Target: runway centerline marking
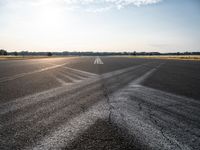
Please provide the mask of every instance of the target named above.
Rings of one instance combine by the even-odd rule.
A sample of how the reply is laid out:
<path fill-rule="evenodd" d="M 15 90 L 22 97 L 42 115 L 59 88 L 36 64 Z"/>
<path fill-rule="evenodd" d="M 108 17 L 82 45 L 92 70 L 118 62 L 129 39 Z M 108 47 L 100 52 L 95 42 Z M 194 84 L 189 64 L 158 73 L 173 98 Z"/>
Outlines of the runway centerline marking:
<path fill-rule="evenodd" d="M 94 64 L 104 64 L 102 60 L 101 60 L 99 56 L 97 57 L 96 58 L 94 62 Z"/>

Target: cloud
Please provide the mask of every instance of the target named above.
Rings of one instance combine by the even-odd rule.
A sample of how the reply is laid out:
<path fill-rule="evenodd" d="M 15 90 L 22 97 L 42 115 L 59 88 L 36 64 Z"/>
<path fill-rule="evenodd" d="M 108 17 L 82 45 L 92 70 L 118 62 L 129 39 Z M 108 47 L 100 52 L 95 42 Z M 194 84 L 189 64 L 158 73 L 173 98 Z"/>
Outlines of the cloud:
<path fill-rule="evenodd" d="M 86 9 L 86 12 L 90 12 L 97 13 L 104 12 L 109 10 L 113 8 L 111 6 L 107 6 L 107 7 L 94 8 L 90 8 Z"/>
<path fill-rule="evenodd" d="M 129 5 L 133 5 L 139 7 L 143 5 L 148 5 L 157 3 L 161 1 L 162 0 L 105 0 L 106 2 L 114 4 L 116 7 L 116 8 L 120 9 L 125 7 Z"/>
<path fill-rule="evenodd" d="M 117 9 L 122 9 L 128 6 L 133 6 L 140 7 L 144 5 L 149 5 L 158 3 L 162 1 L 163 0 L 4 0 L 5 3 L 10 4 L 8 3 L 14 4 L 12 3 L 19 5 L 26 4 L 35 6 L 46 5 L 58 5 L 67 7 L 82 8 L 87 11 L 90 12 L 98 12 L 107 11 L 114 8 Z M 1 2 L 0 4 L 1 6 Z"/>
<path fill-rule="evenodd" d="M 105 10 L 109 10 L 107 8 L 114 8 L 121 9 L 127 6 L 135 6 L 139 7 L 145 5 L 155 4 L 160 2 L 163 0 L 62 0 L 65 1 L 67 4 L 76 5 L 88 6 L 92 5 L 93 7 L 95 4 L 98 9 L 101 8 L 106 8 Z M 104 5 L 103 6 L 103 7 L 100 6 Z"/>

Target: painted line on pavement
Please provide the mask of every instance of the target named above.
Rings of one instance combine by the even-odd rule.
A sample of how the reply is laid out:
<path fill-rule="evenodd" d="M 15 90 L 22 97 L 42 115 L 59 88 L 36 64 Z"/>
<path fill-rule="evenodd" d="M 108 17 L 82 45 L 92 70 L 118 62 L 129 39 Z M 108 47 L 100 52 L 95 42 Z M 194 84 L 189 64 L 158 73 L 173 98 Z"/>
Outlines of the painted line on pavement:
<path fill-rule="evenodd" d="M 108 117 L 109 111 L 108 106 L 107 106 L 105 101 L 102 101 L 98 103 L 90 108 L 87 112 L 83 113 L 67 122 L 58 128 L 56 131 L 45 137 L 38 143 L 32 148 L 28 147 L 27 149 L 39 150 L 48 149 L 60 149 L 64 148 L 69 144 L 77 137 L 83 132 L 89 128 L 92 125 L 99 119 L 105 119 Z"/>
<path fill-rule="evenodd" d="M 45 91 L 34 94 L 29 95 L 24 97 L 21 97 L 11 101 L 0 104 L 0 115 L 13 111 L 20 109 L 29 105 L 38 103 L 38 102 L 55 96 L 71 90 L 90 84 L 99 80 L 100 80 L 98 76 L 94 76 L 93 78 L 89 78 L 79 83 L 75 83 L 59 87 L 55 88 Z M 108 78 L 125 72 L 136 69 L 143 66 L 148 65 L 146 64 L 142 64 L 140 65 L 139 65 L 131 67 L 118 70 L 103 74 L 102 77 L 104 78 Z"/>
<path fill-rule="evenodd" d="M 101 60 L 99 56 L 95 58 L 94 64 L 104 64 L 102 60 Z"/>
<path fill-rule="evenodd" d="M 65 63 L 60 65 L 56 65 L 49 67 L 43 68 L 39 70 L 37 70 L 30 72 L 19 74 L 12 76 L 4 78 L 0 78 L 0 83 L 3 82 L 14 80 L 25 76 L 27 75 L 31 75 L 32 74 L 41 72 L 46 71 L 52 69 L 54 69 L 65 65 L 67 63 Z"/>

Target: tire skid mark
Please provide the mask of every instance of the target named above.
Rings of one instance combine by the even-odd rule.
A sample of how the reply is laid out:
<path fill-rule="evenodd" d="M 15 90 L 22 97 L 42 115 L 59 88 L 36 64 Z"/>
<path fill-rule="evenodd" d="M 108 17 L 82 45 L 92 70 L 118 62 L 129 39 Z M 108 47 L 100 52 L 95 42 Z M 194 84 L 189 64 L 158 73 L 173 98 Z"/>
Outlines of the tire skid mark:
<path fill-rule="evenodd" d="M 181 149 L 185 150 L 192 149 L 196 149 L 198 144 L 200 140 L 198 140 L 200 136 L 198 133 L 200 133 L 199 124 L 200 120 L 199 119 L 200 110 L 199 109 L 200 103 L 192 99 L 181 96 L 176 95 L 158 90 L 146 87 L 139 85 L 143 80 L 153 73 L 156 69 L 154 71 L 152 70 L 138 80 L 133 81 L 129 86 L 121 90 L 113 95 L 110 99 L 110 105 L 112 105 L 112 122 L 116 124 L 121 128 L 128 131 L 135 138 L 141 143 L 145 145 L 151 149 Z"/>
<path fill-rule="evenodd" d="M 60 121 L 65 121 L 70 117 L 67 114 L 69 114 L 71 117 L 77 110 L 77 105 L 80 105 L 80 103 L 86 103 L 83 101 L 90 102 L 90 104 L 92 99 L 93 101 L 100 97 L 104 96 L 103 95 L 102 91 L 100 89 L 100 94 L 101 92 L 102 96 L 98 95 L 96 95 L 93 93 L 91 98 L 81 99 L 81 101 L 74 101 L 78 104 L 75 104 L 67 105 L 67 107 L 64 106 L 64 108 L 60 110 L 60 109 L 52 114 L 51 113 L 47 113 L 48 115 L 47 117 L 39 118 L 39 120 L 37 121 L 27 121 L 30 123 L 34 122 L 34 125 L 28 124 L 25 126 L 18 126 L 16 130 L 18 135 L 21 135 L 19 136 L 23 137 L 28 134 L 28 135 L 34 132 L 34 134 L 38 135 L 38 131 L 40 134 L 40 130 L 45 130 L 47 127 L 52 129 L 54 124 L 59 125 L 60 123 Z M 70 114 L 65 112 L 71 112 L 71 114 Z M 24 139 L 20 138 L 22 139 L 20 140 L 26 140 Z M 63 114 L 66 114 L 66 115 L 63 116 Z M 84 104 L 83 107 L 84 109 Z M 30 127 L 31 125 L 31 129 Z"/>
<path fill-rule="evenodd" d="M 53 133 L 53 135 L 51 134 L 46 137 L 43 138 L 45 139 L 41 141 L 43 142 L 38 142 L 40 143 L 35 145 L 34 149 L 59 149 L 66 146 L 68 143 L 69 140 L 71 142 L 74 138 L 78 136 L 78 133 L 74 133 L 73 129 L 69 129 L 71 128 L 71 125 L 68 121 L 61 129 Z M 107 109 L 106 118 L 108 118 L 109 114 L 109 107 L 110 106 L 106 105 Z M 82 131 L 84 131 L 88 128 L 83 129 L 85 128 L 83 127 L 82 127 L 75 128 Z M 129 75 L 126 75 L 130 78 L 126 80 L 130 80 L 131 79 L 130 74 L 131 76 L 131 72 L 130 71 Z M 100 109 L 102 108 L 99 109 L 101 113 L 104 112 L 104 109 Z M 68 135 L 70 134 L 75 134 L 74 136 Z M 104 94 L 104 91 L 101 91 L 102 94 Z M 62 136 L 63 134 L 62 133 L 66 134 L 63 136 Z M 107 100 L 102 100 L 105 102 Z M 58 142 L 60 141 L 65 141 L 63 142 Z M 74 128 L 74 124 L 72 127 Z M 82 114 L 79 115 L 82 116 Z M 81 119 L 81 120 L 85 120 L 83 119 Z M 71 104 L 70 107 L 72 106 Z M 91 123 L 90 126 L 92 125 Z M 106 97 L 104 98 L 106 99 Z M 79 120 L 80 122 L 80 118 Z M 84 124 L 82 125 L 84 126 Z M 96 109 L 95 110 L 96 112 Z"/>
<path fill-rule="evenodd" d="M 92 125 L 100 118 L 103 119 L 107 118 L 108 110 L 107 105 L 104 104 L 106 103 L 102 101 L 97 104 L 93 106 L 86 112 L 72 119 L 61 126 L 54 132 L 46 137 L 34 147 L 28 148 L 27 149 L 39 150 L 48 149 L 58 149 L 63 148 L 68 144 L 80 134 L 86 130 Z"/>
<path fill-rule="evenodd" d="M 84 93 L 90 92 L 94 93 L 99 90 L 101 85 L 97 84 L 95 86 L 91 86 L 88 88 L 84 88 L 84 89 L 73 94 L 71 94 L 66 98 L 65 96 L 61 96 L 56 102 L 53 98 L 46 101 L 40 103 L 33 107 L 36 108 L 32 111 L 26 112 L 31 109 L 29 108 L 25 109 L 25 107 L 22 112 L 19 113 L 19 116 L 16 111 L 14 115 L 15 117 L 16 118 L 6 121 L 6 125 L 5 123 L 4 126 L 9 126 L 7 125 L 11 124 L 15 125 L 14 124 L 23 120 L 28 120 L 35 121 L 32 119 L 36 119 L 37 117 L 41 117 L 46 114 L 48 115 L 49 114 L 52 112 L 55 112 L 57 109 L 58 111 L 60 110 L 64 107 L 72 105 L 74 103 L 76 103 L 72 100 L 77 99 L 84 98 L 91 95 L 85 94 Z M 23 113 L 27 112 L 26 113 L 26 114 Z M 8 118 L 7 116 L 6 118 Z M 22 115 L 23 114 L 25 115 Z"/>
<path fill-rule="evenodd" d="M 71 83 L 68 85 L 62 84 L 65 81 L 60 81 L 62 87 L 60 87 L 25 97 L 0 105 L 0 115 L 6 115 L 9 113 L 15 115 L 13 112 L 23 110 L 32 104 L 34 106 L 30 112 L 25 114 L 21 113 L 15 118 L 6 124 L 1 124 L 1 127 L 4 131 L 4 126 L 12 126 L 16 123 L 26 121 L 27 123 L 23 128 L 23 124 L 13 128 L 14 131 L 16 129 L 23 141 L 24 136 L 30 133 L 36 132 L 35 135 L 39 134 L 39 132 L 49 128 L 51 131 L 46 134 L 41 134 L 41 138 L 32 145 L 25 148 L 28 149 L 60 149 L 71 143 L 72 141 L 96 122 L 99 118 L 103 119 L 107 119 L 112 123 L 116 124 L 122 131 L 126 130 L 130 133 L 131 137 L 135 138 L 145 146 L 154 149 L 181 149 L 185 150 L 194 149 L 198 147 L 200 132 L 198 124 L 200 122 L 198 117 L 200 113 L 199 109 L 200 103 L 192 99 L 172 94 L 147 87 L 142 86 L 141 83 L 154 73 L 162 64 L 156 66 L 156 63 L 153 69 L 149 64 L 144 64 L 103 74 L 102 76 L 92 75 L 92 78 L 88 78 L 78 83 Z M 56 101 L 54 98 L 59 95 L 66 94 L 68 91 L 71 95 L 66 98 L 61 96 Z M 133 79 L 134 79 L 129 85 L 122 89 L 116 88 L 126 84 Z M 141 72 L 135 76 L 134 72 Z M 196 142 L 197 147 L 192 146 Z M 123 83 L 115 81 L 120 81 L 123 79 Z M 102 85 L 102 80 L 106 83 Z M 78 91 L 77 95 L 74 91 Z M 103 100 L 99 98 L 104 97 Z M 187 119 L 180 119 L 182 117 Z"/>
<path fill-rule="evenodd" d="M 82 92 L 84 96 L 84 93 L 96 93 L 94 92 L 102 89 L 100 89 L 102 82 L 98 80 L 97 81 L 93 83 L 88 86 L 85 87 L 80 90 L 76 90 L 74 94 L 74 92 L 70 93 L 64 93 L 64 96 L 61 95 L 57 101 L 55 101 L 53 97 L 46 100 L 44 100 L 35 104 L 37 105 L 35 107 L 34 105 L 29 108 L 28 106 L 27 109 L 20 109 L 12 112 L 11 114 L 15 119 L 13 120 L 12 118 L 12 122 L 15 123 L 15 121 L 14 120 L 18 119 L 16 118 L 20 118 L 22 117 L 17 117 L 18 112 L 20 112 L 21 110 L 25 110 L 18 115 L 23 114 L 26 112 L 29 112 L 22 116 L 23 119 L 25 115 L 26 117 L 30 113 L 36 113 L 38 108 L 43 107 L 43 109 L 51 108 L 48 110 L 52 110 L 56 109 L 51 107 L 51 106 L 55 107 L 58 102 L 60 104 L 57 106 L 61 106 L 64 104 L 61 104 L 69 100 L 71 101 L 70 99 L 77 96 L 81 96 L 80 95 Z M 113 92 L 117 87 L 118 86 L 122 86 L 120 82 L 116 82 L 116 79 L 113 77 L 109 78 L 104 80 L 107 80 L 107 85 L 105 86 L 109 87 L 110 92 Z M 130 71 L 125 74 L 120 75 L 120 80 L 124 79 L 125 84 L 134 78 L 136 78 L 132 75 L 132 71 L 131 73 Z M 31 111 L 29 110 L 34 108 L 34 106 L 36 110 L 33 111 L 35 112 L 30 112 Z M 66 97 L 65 95 L 67 94 L 68 96 Z M 7 114 L 5 114 L 5 116 L 9 115 Z M 9 117 L 5 117 L 5 118 L 9 118 Z M 13 115 L 14 112 L 14 116 Z M 31 117 L 30 115 L 29 117 Z"/>
<path fill-rule="evenodd" d="M 39 118 L 32 118 L 34 119 L 30 118 L 21 124 L 20 124 L 17 126 L 12 127 L 12 125 L 5 128 L 1 129 L 1 132 L 5 133 L 7 128 L 13 127 L 12 128 L 12 130 L 17 133 L 17 137 L 16 135 L 11 138 L 15 138 L 15 142 L 24 142 L 38 135 L 43 136 L 48 133 L 48 129 L 54 130 L 59 126 L 68 121 L 69 119 L 79 115 L 85 111 L 88 111 L 86 110 L 100 100 L 97 99 L 93 100 L 98 96 L 100 96 L 101 92 L 97 92 L 93 95 L 92 95 L 86 99 L 87 98 L 78 101 L 72 102 L 72 104 L 71 105 L 67 105 L 64 107 L 62 107 L 62 108 L 49 113 L 46 113 L 46 116 Z M 9 137 L 7 137 L 3 139 L 7 141 L 9 141 Z M 20 137 L 20 139 L 17 138 Z M 34 121 L 34 125 L 33 123 Z"/>
<path fill-rule="evenodd" d="M 20 115 L 24 115 L 22 112 L 16 120 L 21 122 L 21 125 L 17 123 L 17 127 L 13 127 L 14 134 L 16 130 L 16 143 L 19 140 L 25 140 L 30 138 L 33 133 L 36 137 L 38 133 L 39 134 L 40 130 L 46 130 L 46 128 L 53 130 L 57 128 L 56 126 L 62 125 L 64 123 L 69 119 L 75 115 L 81 113 L 81 111 L 85 111 L 91 105 L 91 101 L 95 101 L 93 102 L 96 103 L 96 99 L 103 97 L 102 91 L 96 90 L 96 93 L 92 92 L 93 93 L 89 97 L 81 98 L 81 100 L 77 100 L 69 97 L 73 103 L 66 103 L 64 106 L 64 102 L 68 99 L 67 98 L 59 99 L 61 98 L 56 99 L 50 99 L 55 97 L 55 93 L 53 93 L 53 96 L 46 95 L 47 93 L 42 92 L 44 95 L 34 96 L 28 99 L 27 104 L 23 105 L 26 101 L 19 101 L 23 106 L 22 108 L 19 104 L 20 107 L 16 108 L 16 104 L 13 110 L 7 111 L 8 112 L 3 114 L 9 113 L 14 115 L 16 111 L 24 110 L 27 106 L 34 105 L 39 107 L 35 109 L 34 108 L 30 109 L 33 111 L 24 118 L 20 118 Z M 121 87 L 122 86 L 120 82 L 116 82 L 115 76 L 119 76 L 121 80 L 126 84 L 131 80 L 137 77 L 132 75 L 134 71 L 140 72 L 138 75 L 145 72 L 150 69 L 145 65 L 141 65 L 139 66 L 131 67 L 131 68 L 119 71 L 113 75 L 113 73 L 104 75 L 102 76 L 108 81 L 108 85 L 110 86 L 109 90 L 115 91 L 117 86 Z M 72 90 L 77 91 L 77 88 L 84 89 L 86 88 L 83 86 L 89 87 L 96 84 L 97 82 L 101 82 L 98 77 L 87 80 L 85 84 L 76 84 L 75 87 L 73 83 L 69 90 L 68 88 L 66 91 L 67 85 L 59 88 L 55 88 L 61 93 L 58 94 L 66 94 L 67 90 L 69 92 Z M 45 104 L 40 108 L 40 102 L 44 102 L 44 100 L 48 102 L 45 108 Z M 37 116 L 42 113 L 47 107 L 47 112 L 46 110 L 41 117 Z M 89 89 L 87 93 L 92 93 Z M 39 100 L 40 96 L 45 96 Z M 61 92 L 62 88 L 66 89 Z M 52 94 L 53 90 L 48 94 Z M 40 136 L 44 136 L 41 132 Z M 7 128 L 10 128 L 7 123 Z M 1 128 L 6 131 L 6 128 Z M 17 138 L 20 135 L 20 139 Z M 14 122 L 11 126 L 15 124 Z M 25 139 L 23 138 L 29 136 Z M 73 91 L 71 94 L 73 95 Z M 9 141 L 9 137 L 5 137 L 8 138 Z M 32 103 L 30 102 L 35 101 Z"/>
<path fill-rule="evenodd" d="M 8 113 L 8 112 L 23 108 L 24 107 L 31 104 L 38 103 L 38 102 L 49 98 L 54 97 L 68 91 L 76 89 L 86 85 L 88 85 L 95 82 L 99 80 L 99 77 L 97 76 L 94 77 L 90 79 L 87 79 L 80 83 L 75 83 L 69 86 L 67 85 L 59 87 L 42 92 L 27 96 L 20 98 L 15 99 L 15 100 L 4 103 L 0 105 L 0 115 L 3 114 Z M 102 77 L 104 78 L 108 78 L 113 76 L 122 74 L 125 72 L 131 71 L 132 69 L 136 69 L 143 66 L 147 65 L 148 64 L 144 64 L 140 65 L 123 69 L 115 71 L 108 73 L 103 74 Z"/>

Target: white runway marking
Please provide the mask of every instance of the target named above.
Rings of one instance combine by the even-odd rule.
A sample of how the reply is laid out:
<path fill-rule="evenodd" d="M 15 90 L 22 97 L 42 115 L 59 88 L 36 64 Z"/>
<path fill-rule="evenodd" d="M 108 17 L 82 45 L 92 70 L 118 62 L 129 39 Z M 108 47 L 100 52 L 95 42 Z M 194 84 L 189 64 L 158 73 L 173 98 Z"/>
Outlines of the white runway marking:
<path fill-rule="evenodd" d="M 58 75 L 61 75 L 59 76 L 56 75 L 54 76 L 57 81 L 61 84 L 61 86 L 69 85 L 69 82 L 71 81 L 72 83 L 82 82 L 82 81 L 87 79 L 89 78 L 93 78 L 97 76 L 97 74 L 92 73 L 88 72 L 75 69 L 69 67 L 65 67 L 65 66 L 62 68 L 66 69 L 59 72 L 58 71 Z M 71 80 L 70 81 L 66 81 L 65 82 L 63 78 L 64 78 L 66 79 Z"/>
<path fill-rule="evenodd" d="M 66 64 L 65 62 L 64 64 L 56 65 L 49 67 L 44 68 L 37 70 L 25 73 L 18 74 L 13 76 L 2 78 L 0 78 L 0 83 L 2 82 L 11 81 L 22 77 L 36 73 L 37 73 L 53 69 L 60 67 L 63 67 L 72 71 L 76 73 L 78 73 L 82 74 L 86 76 L 96 76 L 96 74 L 80 70 L 75 69 L 68 67 L 67 67 L 63 65 L 67 65 Z"/>
<path fill-rule="evenodd" d="M 109 106 L 105 100 L 103 100 L 97 104 L 96 105 L 91 107 L 88 112 L 83 113 L 67 122 L 67 123 L 58 128 L 58 130 L 53 133 L 52 133 L 46 137 L 41 141 L 34 146 L 34 148 L 30 148 L 35 150 L 44 149 L 61 149 L 65 147 L 69 144 L 77 137 L 83 132 L 89 128 L 92 125 L 99 119 L 108 119 L 109 117 L 110 111 Z M 141 77 L 140 81 L 141 81 L 148 77 L 155 69 L 152 69 L 143 76 Z"/>
<path fill-rule="evenodd" d="M 63 86 L 67 85 L 67 81 L 66 83 L 63 79 L 56 77 L 54 78 Z"/>
<path fill-rule="evenodd" d="M 86 77 L 81 76 L 72 72 L 67 72 L 68 75 L 75 78 L 75 80 L 78 80 L 76 81 L 86 79 Z"/>
<path fill-rule="evenodd" d="M 98 76 L 96 75 L 95 77 L 93 74 L 93 78 L 89 78 L 84 80 L 81 82 L 70 84 L 70 83 L 63 86 L 45 91 L 19 98 L 16 99 L 12 101 L 7 102 L 0 105 L 0 114 L 3 114 L 20 109 L 29 105 L 39 103 L 37 102 L 41 101 L 45 99 L 48 99 L 52 97 L 56 96 L 63 93 L 77 88 L 85 85 L 90 84 L 99 80 Z M 135 66 L 118 70 L 111 72 L 103 74 L 102 77 L 107 78 L 111 77 L 115 75 L 123 73 L 132 70 L 144 66 L 148 64 L 143 64 L 141 65 Z M 67 68 L 70 69 L 72 68 Z M 62 85 L 62 80 L 61 83 Z"/>
<path fill-rule="evenodd" d="M 187 150 L 192 149 L 189 145 L 190 141 L 192 144 L 192 137 L 195 139 L 194 134 L 199 132 L 198 128 L 190 123 L 187 123 L 187 117 L 191 121 L 199 120 L 199 109 L 200 103 L 196 100 L 180 96 L 165 92 L 140 85 L 140 83 L 150 76 L 157 68 L 151 70 L 145 74 L 141 77 L 131 83 L 126 87 L 113 94 L 110 98 L 110 105 L 112 106 L 111 115 L 112 121 L 120 127 L 125 129 L 134 137 L 144 144 L 150 146 L 150 149 L 180 149 Z M 186 118 L 180 121 L 180 117 Z M 176 137 L 174 137 L 174 132 L 176 132 Z M 186 137 L 191 137 L 189 139 Z M 188 139 L 187 141 L 184 139 Z"/>
<path fill-rule="evenodd" d="M 64 124 L 58 128 L 55 132 L 51 134 L 46 137 L 33 148 L 26 148 L 28 149 L 39 150 L 56 149 L 60 149 L 65 147 L 70 143 L 77 137 L 83 132 L 89 128 L 92 125 L 99 119 L 106 119 L 108 116 L 109 112 L 108 107 L 105 102 L 106 101 L 102 101 L 97 104 L 91 107 L 87 112 L 83 113 L 67 122 L 68 123 Z"/>
<path fill-rule="evenodd" d="M 60 74 L 73 82 L 78 82 L 81 81 L 77 79 L 72 76 L 69 75 L 64 73 L 60 73 Z"/>
<path fill-rule="evenodd" d="M 177 147 L 181 147 L 181 149 L 186 150 L 191 149 L 186 141 L 183 143 L 178 140 L 193 136 L 193 134 L 199 132 L 197 128 L 191 124 L 188 124 L 175 118 L 182 116 L 186 118 L 188 116 L 194 120 L 199 118 L 198 107 L 200 104 L 192 99 L 187 98 L 175 95 L 154 89 L 138 85 L 136 86 L 133 81 L 133 84 L 118 92 L 110 99 L 112 107 L 112 121 L 116 124 L 121 128 L 125 128 L 129 133 L 136 138 L 145 145 L 145 144 L 151 147 L 151 149 L 180 149 Z M 176 137 L 172 134 L 176 131 Z M 192 116 L 189 114 L 193 114 Z M 196 114 L 195 116 L 194 111 Z"/>
<path fill-rule="evenodd" d="M 48 67 L 41 69 L 30 72 L 19 74 L 12 76 L 4 78 L 0 78 L 0 83 L 3 82 L 14 80 L 25 76 L 27 75 L 31 75 L 32 74 L 41 72 L 46 71 L 52 69 L 54 69 L 65 65 L 67 63 L 63 63 L 65 64 L 50 66 L 52 67 Z"/>
<path fill-rule="evenodd" d="M 76 69 L 68 67 L 65 66 L 64 68 L 68 69 L 77 73 L 80 73 L 84 75 L 91 76 L 96 76 L 97 74 L 92 73 L 81 70 Z"/>
<path fill-rule="evenodd" d="M 61 76 L 62 77 L 57 77 L 55 74 L 55 79 L 62 85 L 60 86 L 71 85 L 69 84 L 80 82 L 88 78 L 89 77 L 84 77 L 78 74 L 76 74 L 73 72 L 68 72 L 66 73 L 60 72 L 57 74 Z M 65 81 L 63 78 L 70 80 L 71 81 Z"/>
<path fill-rule="evenodd" d="M 161 65 L 152 69 L 132 82 L 126 87 L 117 91 L 111 95 L 109 95 L 109 102 L 105 102 L 105 99 L 93 106 L 92 106 L 85 112 L 76 116 L 63 124 L 55 130 L 27 149 L 63 149 L 82 133 L 95 123 L 99 119 L 106 119 L 110 118 L 113 123 L 119 127 L 126 130 L 126 131 L 140 142 L 152 149 L 181 149 L 185 150 L 194 149 L 190 146 L 190 142 L 196 142 L 198 145 L 199 130 L 196 126 L 195 121 L 198 122 L 200 113 L 199 110 L 200 103 L 195 100 L 154 89 L 140 85 L 140 84 L 157 70 Z M 65 81 L 58 79 L 58 80 L 63 86 L 58 88 L 53 89 L 14 100 L 0 105 L 0 114 L 4 114 L 27 106 L 49 98 L 91 83 L 94 83 L 99 80 L 97 75 L 66 67 L 64 68 L 71 69 L 71 74 L 77 73 L 91 76 L 94 78 L 88 78 L 79 83 L 72 83 L 66 86 Z M 102 77 L 105 78 L 111 77 L 147 65 L 147 64 L 140 65 L 103 74 Z M 30 114 L 23 114 L 22 118 L 14 118 L 18 121 L 30 116 Z M 48 118 L 48 121 L 56 121 L 57 114 Z M 54 102 L 45 109 L 49 109 L 53 108 Z M 39 113 L 43 108 L 34 112 L 39 114 Z M 62 101 L 67 100 L 64 97 Z M 99 64 L 99 61 L 95 62 Z M 42 124 L 46 118 L 44 118 Z M 64 113 L 58 112 L 60 114 Z"/>
<path fill-rule="evenodd" d="M 159 65 L 146 73 L 137 79 L 135 80 L 133 80 L 135 81 L 131 84 L 135 86 L 136 85 L 140 84 L 151 75 L 161 66 L 165 63 L 163 63 Z"/>
<path fill-rule="evenodd" d="M 104 64 L 102 60 L 101 60 L 99 56 L 97 57 L 96 58 L 94 62 L 94 64 Z"/>

